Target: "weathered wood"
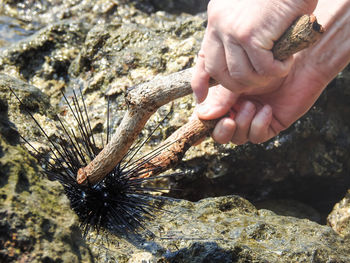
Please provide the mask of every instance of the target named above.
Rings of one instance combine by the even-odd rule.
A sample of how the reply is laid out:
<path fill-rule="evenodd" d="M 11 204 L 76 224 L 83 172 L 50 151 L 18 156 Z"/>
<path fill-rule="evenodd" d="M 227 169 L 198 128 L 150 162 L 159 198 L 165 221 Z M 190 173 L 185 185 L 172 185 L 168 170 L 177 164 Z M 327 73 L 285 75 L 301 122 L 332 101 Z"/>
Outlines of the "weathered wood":
<path fill-rule="evenodd" d="M 163 142 L 159 148 L 162 148 L 163 145 L 167 147 L 158 155 L 153 158 L 141 166 L 146 171 L 142 176 L 143 178 L 157 175 L 177 165 L 182 159 L 187 150 L 192 146 L 204 138 L 208 136 L 209 132 L 216 126 L 217 120 L 201 120 L 197 118 L 193 118 L 183 126 L 181 127 L 172 134 Z"/>
<path fill-rule="evenodd" d="M 317 23 L 317 18 L 313 15 L 304 15 L 295 21 L 281 37 L 277 41 L 272 49 L 275 58 L 282 61 L 301 50 L 308 47 L 318 40 L 323 32 L 322 26 Z"/>
<path fill-rule="evenodd" d="M 128 91 L 126 98 L 128 109 L 122 121 L 111 140 L 93 161 L 87 166 L 78 171 L 77 179 L 78 183 L 86 183 L 88 179 L 90 184 L 96 183 L 103 179 L 120 161 L 126 153 L 152 114 L 161 106 L 173 100 L 192 93 L 190 82 L 193 69 L 188 69 L 166 76 L 160 76 L 155 78 L 151 81 L 141 84 Z M 164 171 L 175 165 L 183 156 L 190 146 L 199 140 L 209 135 L 218 120 L 205 121 L 196 119 L 190 121 L 164 142 L 174 141 L 160 154 L 145 164 L 144 168 L 157 166 L 157 173 Z M 282 60 L 314 43 L 320 36 L 323 31 L 322 27 L 318 24 L 315 17 L 311 16 L 303 16 L 296 20 L 286 33 L 281 37 L 275 45 L 273 52 L 276 59 Z M 211 79 L 210 86 L 213 86 L 217 84 L 215 80 Z"/>

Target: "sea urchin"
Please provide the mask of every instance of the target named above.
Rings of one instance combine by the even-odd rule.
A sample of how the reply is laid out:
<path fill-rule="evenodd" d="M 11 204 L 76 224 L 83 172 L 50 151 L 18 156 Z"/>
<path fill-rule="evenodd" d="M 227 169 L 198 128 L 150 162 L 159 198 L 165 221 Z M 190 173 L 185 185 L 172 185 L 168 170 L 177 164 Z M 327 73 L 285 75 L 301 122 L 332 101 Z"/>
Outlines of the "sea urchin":
<path fill-rule="evenodd" d="M 81 102 L 80 104 L 77 95 L 74 91 L 71 104 L 64 94 L 62 95 L 78 125 L 78 136 L 64 124 L 60 117 L 56 116 L 59 122 L 62 133 L 54 140 L 50 138 L 29 110 L 25 109 L 47 140 L 50 149 L 49 154 L 44 156 L 27 140 L 22 135 L 21 137 L 30 147 L 32 153 L 41 165 L 45 174 L 52 180 L 58 180 L 63 186 L 72 208 L 79 217 L 84 237 L 92 230 L 99 232 L 102 229 L 119 234 L 136 233 L 137 229 L 144 228 L 144 222 L 152 217 L 155 209 L 160 209 L 160 203 L 159 198 L 151 194 L 162 189 L 142 186 L 146 180 L 153 180 L 157 177 L 143 178 L 143 174 L 150 172 L 142 165 L 157 155 L 162 150 L 159 149 L 137 160 L 131 160 L 140 149 L 144 142 L 140 143 L 131 149 L 124 158 L 103 180 L 96 184 L 77 184 L 76 175 L 79 169 L 87 165 L 100 151 L 95 142 L 83 96 L 80 89 Z M 108 144 L 109 117 L 107 115 L 107 137 L 106 141 Z M 11 88 L 12 94 L 16 97 L 20 104 L 24 104 Z"/>

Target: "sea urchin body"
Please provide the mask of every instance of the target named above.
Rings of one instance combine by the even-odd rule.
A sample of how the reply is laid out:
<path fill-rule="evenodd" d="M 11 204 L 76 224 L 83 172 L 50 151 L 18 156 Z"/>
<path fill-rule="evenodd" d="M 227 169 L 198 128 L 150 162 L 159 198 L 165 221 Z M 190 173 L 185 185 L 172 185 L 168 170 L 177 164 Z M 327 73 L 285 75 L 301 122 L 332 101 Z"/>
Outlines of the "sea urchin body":
<path fill-rule="evenodd" d="M 133 161 L 129 160 L 118 164 L 104 179 L 95 185 L 87 184 L 86 185 L 78 184 L 76 180 L 76 175 L 79 168 L 86 166 L 100 151 L 95 142 L 83 96 L 80 91 L 82 107 L 79 103 L 77 94 L 75 93 L 70 104 L 64 94 L 63 96 L 74 118 L 78 125 L 78 136 L 74 133 L 73 129 L 69 129 L 58 116 L 56 116 L 60 124 L 61 133 L 56 140 L 51 139 L 39 124 L 29 110 L 25 110 L 32 118 L 48 141 L 50 151 L 49 156 L 44 156 L 22 136 L 21 137 L 30 147 L 33 154 L 41 165 L 45 174 L 52 180 L 58 180 L 63 186 L 66 194 L 71 204 L 71 208 L 76 212 L 81 222 L 81 226 L 85 237 L 90 230 L 96 230 L 97 232 L 102 229 L 118 234 L 135 233 L 138 228 L 143 228 L 144 221 L 150 218 L 155 209 L 159 209 L 159 205 L 158 198 L 150 193 L 160 190 L 154 188 L 144 187 L 143 184 L 146 180 L 153 180 L 153 178 L 142 178 L 145 173 L 150 172 L 146 169 L 142 168 L 142 163 L 154 157 L 157 153 L 153 153 L 140 160 Z M 11 91 L 21 104 L 24 105 L 12 89 Z M 138 151 L 140 147 L 133 147 L 131 151 Z M 129 152 L 128 155 L 134 157 L 134 152 Z M 107 143 L 108 141 L 108 131 L 107 133 Z"/>

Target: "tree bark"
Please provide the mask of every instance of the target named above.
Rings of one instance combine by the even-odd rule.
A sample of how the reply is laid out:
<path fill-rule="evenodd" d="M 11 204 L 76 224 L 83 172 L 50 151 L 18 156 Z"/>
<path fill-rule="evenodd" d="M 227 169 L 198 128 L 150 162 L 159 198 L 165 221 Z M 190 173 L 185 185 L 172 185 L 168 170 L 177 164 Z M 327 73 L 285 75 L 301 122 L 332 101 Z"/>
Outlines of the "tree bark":
<path fill-rule="evenodd" d="M 78 171 L 77 180 L 79 184 L 86 183 L 95 184 L 101 180 L 119 163 L 130 147 L 152 114 L 161 106 L 171 101 L 192 93 L 191 86 L 191 82 L 192 68 L 166 76 L 159 76 L 148 82 L 139 85 L 131 89 L 127 92 L 126 99 L 128 109 L 122 121 L 111 140 L 92 162 L 87 166 L 82 168 Z M 147 176 L 158 174 L 176 165 L 181 159 L 190 146 L 209 135 L 218 120 L 213 120 L 207 121 L 196 119 L 190 121 L 178 130 L 165 141 L 162 145 L 171 142 L 161 153 L 143 165 L 145 169 L 158 168 L 151 172 Z M 311 15 L 304 15 L 295 21 L 276 43 L 272 51 L 276 59 L 283 60 L 287 58 L 291 55 L 309 46 L 319 39 L 323 31 L 322 27 L 317 22 L 315 16 Z M 217 84 L 216 80 L 210 79 L 210 87 Z"/>

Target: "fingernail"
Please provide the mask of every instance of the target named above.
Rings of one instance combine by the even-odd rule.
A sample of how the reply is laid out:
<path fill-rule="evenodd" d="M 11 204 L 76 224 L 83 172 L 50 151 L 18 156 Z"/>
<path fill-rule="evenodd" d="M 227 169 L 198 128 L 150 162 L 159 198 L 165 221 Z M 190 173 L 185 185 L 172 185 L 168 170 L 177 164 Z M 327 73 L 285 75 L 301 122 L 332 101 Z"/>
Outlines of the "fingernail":
<path fill-rule="evenodd" d="M 264 115 L 268 115 L 272 114 L 272 110 L 270 106 L 268 105 L 264 105 L 264 106 L 261 111 L 262 111 Z"/>
<path fill-rule="evenodd" d="M 200 115 L 206 115 L 208 114 L 210 110 L 210 106 L 206 104 L 198 104 L 196 110 Z"/>
<path fill-rule="evenodd" d="M 246 114 L 250 114 L 255 111 L 255 107 L 254 104 L 248 101 L 243 105 L 243 107 L 242 111 Z"/>

